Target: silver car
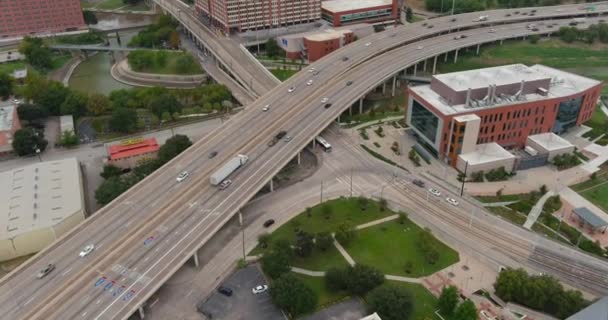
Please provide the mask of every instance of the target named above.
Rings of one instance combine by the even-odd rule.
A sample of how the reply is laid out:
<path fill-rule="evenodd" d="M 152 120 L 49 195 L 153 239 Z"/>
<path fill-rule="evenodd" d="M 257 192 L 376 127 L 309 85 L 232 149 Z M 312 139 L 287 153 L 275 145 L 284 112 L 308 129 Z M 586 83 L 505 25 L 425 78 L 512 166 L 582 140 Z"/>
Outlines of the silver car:
<path fill-rule="evenodd" d="M 188 171 L 182 171 L 177 177 L 177 179 L 176 177 L 177 182 L 181 182 L 185 180 L 189 175 Z"/>
<path fill-rule="evenodd" d="M 95 248 L 95 245 L 93 244 L 88 244 L 83 248 L 79 254 L 80 257 L 85 257 L 91 253 Z"/>
<path fill-rule="evenodd" d="M 229 178 L 228 180 L 224 180 L 221 184 L 220 182 L 219 189 L 222 190 L 223 190 L 227 188 L 231 185 L 232 182 Z"/>

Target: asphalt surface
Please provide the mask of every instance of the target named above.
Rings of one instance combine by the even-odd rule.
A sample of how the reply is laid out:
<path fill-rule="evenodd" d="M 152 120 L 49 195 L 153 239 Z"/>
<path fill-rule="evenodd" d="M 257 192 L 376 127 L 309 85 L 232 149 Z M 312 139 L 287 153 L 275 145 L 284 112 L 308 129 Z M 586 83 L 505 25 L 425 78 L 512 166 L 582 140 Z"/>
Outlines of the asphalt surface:
<path fill-rule="evenodd" d="M 105 319 L 126 318 L 153 293 L 205 242 L 307 143 L 359 97 L 408 64 L 462 46 L 530 33 L 523 24 L 502 26 L 494 33 L 481 29 L 455 44 L 451 35 L 436 37 L 399 47 L 370 59 L 391 46 L 395 39 L 402 36 L 398 31 L 377 34 L 382 37 L 365 48 L 360 42 L 349 46 L 359 48 L 344 63 L 340 49 L 313 65 L 319 72 L 311 86 L 304 84 L 312 76 L 307 72 L 301 72 L 268 93 L 182 154 L 88 219 L 71 232 L 0 281 L 0 314 L 6 319 Z M 590 286 L 601 292 L 607 292 L 603 276 L 598 280 L 597 274 L 608 271 L 604 262 L 580 253 L 567 252 L 578 264 L 581 272 L 576 279 L 581 286 Z M 237 153 L 248 154 L 250 161 L 231 176 L 233 183 L 228 189 L 220 191 L 209 184 L 208 177 L 218 167 Z M 267 143 L 279 130 L 286 130 L 294 138 L 289 142 L 279 141 L 274 147 L 268 147 Z M 44 279 L 36 280 L 35 275 L 46 263 L 56 263 L 56 269 Z M 83 246 L 91 242 L 96 244 L 96 250 L 86 258 L 78 258 L 78 253 Z M 181 170 L 189 170 L 190 178 L 178 184 L 174 179 Z M 512 250 L 511 255 L 527 255 L 530 244 Z M 321 107 L 320 99 L 329 96 L 334 107 L 327 109 Z M 446 212 L 463 210 L 448 205 L 439 203 Z M 213 150 L 219 154 L 211 160 L 206 156 Z M 270 103 L 270 111 L 262 112 L 261 107 Z M 286 92 L 289 86 L 297 87 L 293 93 Z M 551 262 L 554 268 L 560 267 L 560 261 Z M 430 212 L 437 209 L 419 204 Z M 556 12 L 553 7 L 541 11 Z M 355 82 L 349 86 L 344 83 L 350 80 Z"/>

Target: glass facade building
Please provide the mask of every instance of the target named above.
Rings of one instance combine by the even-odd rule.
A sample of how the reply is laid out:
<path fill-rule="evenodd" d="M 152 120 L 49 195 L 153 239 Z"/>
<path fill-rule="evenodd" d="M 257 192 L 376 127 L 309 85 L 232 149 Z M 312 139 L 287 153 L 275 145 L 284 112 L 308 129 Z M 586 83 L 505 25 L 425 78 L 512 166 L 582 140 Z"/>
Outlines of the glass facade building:
<path fill-rule="evenodd" d="M 582 96 L 576 98 L 561 102 L 559 105 L 556 119 L 553 131 L 555 133 L 562 133 L 566 131 L 570 128 L 576 125 L 577 120 L 581 109 L 583 98 Z"/>
<path fill-rule="evenodd" d="M 416 100 L 414 99 L 412 104 L 411 117 L 411 125 L 420 133 L 434 144 L 436 140 L 438 132 L 439 122 L 439 118 Z"/>

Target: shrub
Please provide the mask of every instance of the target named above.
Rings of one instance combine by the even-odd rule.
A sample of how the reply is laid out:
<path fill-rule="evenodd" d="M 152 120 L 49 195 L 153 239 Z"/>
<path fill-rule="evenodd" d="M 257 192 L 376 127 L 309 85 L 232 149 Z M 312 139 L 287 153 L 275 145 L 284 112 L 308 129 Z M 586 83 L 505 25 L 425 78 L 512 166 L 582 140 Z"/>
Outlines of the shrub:
<path fill-rule="evenodd" d="M 420 166 L 420 159 L 416 151 L 412 148 L 409 152 L 408 154 L 408 158 L 413 162 L 416 167 Z"/>

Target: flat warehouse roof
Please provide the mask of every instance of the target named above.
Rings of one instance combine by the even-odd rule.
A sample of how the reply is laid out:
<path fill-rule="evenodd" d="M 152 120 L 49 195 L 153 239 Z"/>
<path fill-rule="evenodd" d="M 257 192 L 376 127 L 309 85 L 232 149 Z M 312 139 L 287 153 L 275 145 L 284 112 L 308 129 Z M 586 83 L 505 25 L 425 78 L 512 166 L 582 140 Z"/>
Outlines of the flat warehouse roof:
<path fill-rule="evenodd" d="M 531 67 L 521 64 L 508 65 L 478 69 L 435 75 L 434 77 L 455 91 L 462 91 L 470 89 L 488 88 L 488 84 L 494 84 L 498 86 L 519 83 L 523 80 L 527 82 L 532 81 L 551 78 L 548 75 L 538 72 Z"/>
<path fill-rule="evenodd" d="M 357 10 L 374 7 L 384 6 L 388 6 L 392 5 L 393 0 L 332 0 L 328 1 L 322 1 L 322 9 L 332 12 L 337 12 Z"/>

